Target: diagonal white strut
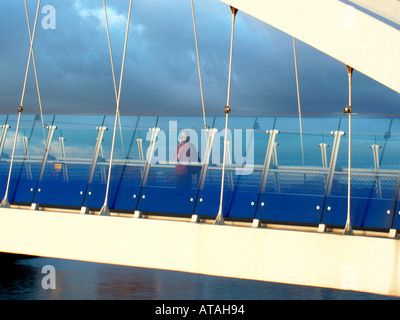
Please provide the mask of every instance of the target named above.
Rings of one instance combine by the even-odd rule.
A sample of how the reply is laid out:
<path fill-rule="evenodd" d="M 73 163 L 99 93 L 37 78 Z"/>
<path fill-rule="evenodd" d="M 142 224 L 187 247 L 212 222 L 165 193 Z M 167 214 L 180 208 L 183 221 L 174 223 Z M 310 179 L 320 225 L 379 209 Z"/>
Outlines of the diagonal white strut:
<path fill-rule="evenodd" d="M 400 65 L 399 61 L 400 53 L 400 30 L 393 27 L 339 0 L 219 0 L 270 25 L 321 51 L 346 65 L 350 65 L 354 69 L 379 82 L 395 91 L 400 93 Z M 383 0 L 385 1 L 375 1 L 375 11 L 389 2 L 396 12 L 400 12 L 400 1 Z M 374 6 L 368 8 L 374 11 Z"/>

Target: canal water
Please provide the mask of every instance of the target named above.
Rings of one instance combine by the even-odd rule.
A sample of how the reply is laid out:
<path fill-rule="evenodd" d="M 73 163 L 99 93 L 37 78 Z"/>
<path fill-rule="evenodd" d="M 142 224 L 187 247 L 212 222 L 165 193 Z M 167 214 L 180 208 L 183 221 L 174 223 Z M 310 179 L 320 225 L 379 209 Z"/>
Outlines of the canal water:
<path fill-rule="evenodd" d="M 23 257 L 3 259 L 3 255 L 0 255 L 2 261 L 0 269 L 0 299 L 5 300 L 166 300 L 345 300 L 365 300 L 396 299 L 392 297 L 357 292 L 257 281 L 210 276 L 172 271 L 141 268 L 38 257 Z"/>

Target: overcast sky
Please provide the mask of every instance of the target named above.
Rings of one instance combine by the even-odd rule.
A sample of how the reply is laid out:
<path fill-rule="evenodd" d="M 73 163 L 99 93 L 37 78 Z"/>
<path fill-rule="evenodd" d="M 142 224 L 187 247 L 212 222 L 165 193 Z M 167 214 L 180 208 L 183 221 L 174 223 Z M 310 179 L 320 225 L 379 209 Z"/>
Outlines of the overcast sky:
<path fill-rule="evenodd" d="M 133 0 L 131 22 L 120 108 L 122 113 L 202 111 L 190 0 Z M 56 29 L 42 29 L 42 20 L 47 16 L 40 12 L 34 47 L 44 113 L 82 112 L 89 113 L 115 113 L 115 102 L 102 0 L 42 0 L 41 6 L 52 5 L 56 11 Z M 232 82 L 230 103 L 233 111 L 288 112 L 297 113 L 297 100 L 292 41 L 291 37 L 239 11 L 236 21 Z M 216 0 L 195 0 L 195 8 L 206 111 L 223 111 L 226 102 L 230 40 L 231 14 L 228 6 Z M 340 113 L 347 103 L 348 85 L 345 65 L 309 46 L 296 41 L 302 111 L 306 113 Z M 29 41 L 23 0 L 0 0 L 0 113 L 16 112 L 21 98 L 22 88 L 29 49 Z M 400 113 L 400 95 L 356 71 L 353 77 L 353 111 L 363 113 Z M 107 0 L 116 75 L 119 79 L 129 0 Z M 30 111 L 39 111 L 33 70 L 31 66 L 25 96 L 24 109 Z M 30 19 L 33 26 L 37 0 L 28 0 Z"/>

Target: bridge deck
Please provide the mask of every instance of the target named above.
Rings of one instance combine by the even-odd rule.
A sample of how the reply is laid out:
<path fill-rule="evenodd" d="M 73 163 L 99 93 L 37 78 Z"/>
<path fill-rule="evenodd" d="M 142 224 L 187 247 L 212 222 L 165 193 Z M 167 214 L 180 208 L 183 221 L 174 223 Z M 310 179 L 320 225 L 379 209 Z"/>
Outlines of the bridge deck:
<path fill-rule="evenodd" d="M 366 236 L 347 236 L 328 232 L 320 233 L 309 230 L 288 230 L 269 228 L 253 228 L 248 226 L 220 225 L 158 219 L 140 219 L 125 217 L 115 217 L 36 210 L 0 208 L 0 251 L 113 264 L 164 269 L 230 277 L 353 290 L 400 296 L 399 261 L 399 241 L 395 239 Z"/>

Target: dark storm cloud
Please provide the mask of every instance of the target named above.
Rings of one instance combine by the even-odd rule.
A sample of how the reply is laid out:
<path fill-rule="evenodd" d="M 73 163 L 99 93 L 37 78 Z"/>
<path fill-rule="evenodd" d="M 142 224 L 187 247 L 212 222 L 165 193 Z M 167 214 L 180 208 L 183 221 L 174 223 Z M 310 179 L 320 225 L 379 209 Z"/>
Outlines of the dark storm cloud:
<path fill-rule="evenodd" d="M 149 112 L 201 111 L 200 94 L 190 0 L 165 1 L 153 0 L 135 0 L 133 4 L 130 31 L 121 99 L 121 112 Z M 44 112 L 115 112 L 115 102 L 102 2 L 90 0 L 42 0 L 42 7 L 47 4 L 56 7 L 56 30 L 45 30 L 40 26 L 44 14 L 40 13 L 34 46 Z M 236 19 L 231 97 L 231 105 L 233 111 L 297 112 L 297 101 L 292 42 L 292 38 L 268 25 L 239 12 Z M 195 1 L 196 17 L 206 109 L 222 111 L 226 102 L 231 20 L 230 11 L 226 5 L 216 0 Z M 347 73 L 343 64 L 296 40 L 302 112 L 338 113 L 347 103 Z M 2 0 L 0 4 L 0 112 L 15 112 L 20 99 L 29 45 L 23 1 Z M 354 76 L 353 107 L 358 112 L 374 112 L 397 113 L 400 99 L 398 94 L 355 71 Z M 108 6 L 116 76 L 118 83 L 129 1 L 109 1 Z M 38 111 L 38 106 L 32 67 L 31 67 L 24 106 L 27 110 Z M 28 1 L 32 25 L 36 6 L 36 1 Z"/>

